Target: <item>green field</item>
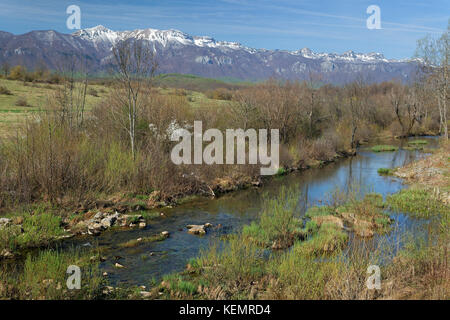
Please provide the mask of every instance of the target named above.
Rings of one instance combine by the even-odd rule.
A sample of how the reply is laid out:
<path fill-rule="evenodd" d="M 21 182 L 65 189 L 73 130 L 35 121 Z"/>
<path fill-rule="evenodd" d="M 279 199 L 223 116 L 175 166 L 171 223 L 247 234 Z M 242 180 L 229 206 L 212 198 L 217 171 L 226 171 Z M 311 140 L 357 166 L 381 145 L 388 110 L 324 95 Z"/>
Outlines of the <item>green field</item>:
<path fill-rule="evenodd" d="M 0 79 L 0 87 L 6 88 L 11 94 L 0 94 L 0 136 L 3 137 L 7 135 L 15 134 L 17 127 L 27 119 L 31 119 L 41 112 L 49 109 L 49 99 L 62 86 L 57 84 L 39 83 L 33 83 L 20 81 Z M 209 90 L 214 90 L 220 88 L 232 89 L 237 86 L 222 81 L 189 75 L 171 74 L 155 76 L 155 84 L 160 94 L 184 96 L 189 105 L 193 107 L 218 107 L 227 105 L 230 101 L 212 99 L 208 98 L 205 93 Z M 109 95 L 111 89 L 108 85 L 98 84 L 102 82 L 98 80 L 92 80 L 93 84 L 89 84 L 88 91 L 93 88 L 97 93 L 97 97 L 91 94 L 87 94 L 86 99 L 86 108 L 87 112 Z M 18 100 L 22 100 L 26 102 L 26 106 L 19 105 Z"/>

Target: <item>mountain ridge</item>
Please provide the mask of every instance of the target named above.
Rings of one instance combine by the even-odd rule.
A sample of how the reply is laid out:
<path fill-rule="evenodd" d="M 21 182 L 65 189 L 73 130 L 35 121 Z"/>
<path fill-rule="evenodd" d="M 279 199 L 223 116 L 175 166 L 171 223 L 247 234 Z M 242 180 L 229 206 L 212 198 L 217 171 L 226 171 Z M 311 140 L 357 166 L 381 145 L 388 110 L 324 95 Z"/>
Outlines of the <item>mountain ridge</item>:
<path fill-rule="evenodd" d="M 274 50 L 250 48 L 237 42 L 220 41 L 208 36 L 193 36 L 175 29 L 163 30 L 148 28 L 129 31 L 114 31 L 101 25 L 95 27 L 82 29 L 68 35 L 52 30 L 38 30 L 19 35 L 0 31 L 0 62 L 7 61 L 13 64 L 23 64 L 32 69 L 42 63 L 53 70 L 66 56 L 74 53 L 85 57 L 92 62 L 91 71 L 103 71 L 111 66 L 112 58 L 111 50 L 117 42 L 129 39 L 135 39 L 148 42 L 156 54 L 160 66 L 159 73 L 174 73 L 191 74 L 213 78 L 230 77 L 245 80 L 259 80 L 271 77 L 290 80 L 303 80 L 308 78 L 310 73 L 321 74 L 322 81 L 341 84 L 351 81 L 362 75 L 369 82 L 379 82 L 396 78 L 407 83 L 412 80 L 416 71 L 417 59 L 386 59 L 383 54 L 374 52 L 366 53 L 359 53 L 349 50 L 341 54 L 335 53 L 317 53 L 308 48 L 291 51 L 287 50 Z"/>

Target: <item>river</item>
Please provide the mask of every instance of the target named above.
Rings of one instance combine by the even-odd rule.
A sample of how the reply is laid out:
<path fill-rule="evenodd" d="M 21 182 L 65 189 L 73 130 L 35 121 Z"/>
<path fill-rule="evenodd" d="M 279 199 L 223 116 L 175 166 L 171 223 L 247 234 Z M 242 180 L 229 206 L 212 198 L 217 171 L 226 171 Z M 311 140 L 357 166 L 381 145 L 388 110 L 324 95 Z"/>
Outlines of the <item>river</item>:
<path fill-rule="evenodd" d="M 165 215 L 151 221 L 146 229 L 106 232 L 95 238 L 90 237 L 74 239 L 68 242 L 72 245 L 79 246 L 93 245 L 108 248 L 103 255 L 108 259 L 100 265 L 102 270 L 108 272 L 108 277 L 112 285 L 128 284 L 147 285 L 151 279 L 159 279 L 166 274 L 183 270 L 190 258 L 197 256 L 202 248 L 206 248 L 213 241 L 217 241 L 222 235 L 238 231 L 244 225 L 257 218 L 263 193 L 276 194 L 281 186 L 292 186 L 298 190 L 300 211 L 304 213 L 308 206 L 322 204 L 336 188 L 347 191 L 350 185 L 360 185 L 362 193 L 369 192 L 377 192 L 385 196 L 406 187 L 400 179 L 390 176 L 381 176 L 376 172 L 380 168 L 392 168 L 404 165 L 426 155 L 424 152 L 403 150 L 401 145 L 406 145 L 407 141 L 389 141 L 400 147 L 399 151 L 375 153 L 367 146 L 359 148 L 357 155 L 351 158 L 343 159 L 320 168 L 291 173 L 285 176 L 271 178 L 262 188 L 253 188 L 227 194 L 214 199 L 200 198 L 172 208 L 159 209 Z M 403 236 L 407 233 L 418 232 L 422 222 L 401 214 L 393 214 L 395 227 L 384 239 L 400 243 Z M 164 241 L 147 243 L 131 248 L 122 248 L 118 244 L 131 240 L 156 234 L 163 231 L 170 231 L 170 237 Z M 208 222 L 222 227 L 210 229 L 205 236 L 196 236 L 187 233 L 186 224 L 203 224 Z M 427 148 L 437 147 L 437 139 L 430 137 L 420 138 L 429 141 Z M 113 268 L 117 257 L 121 257 L 118 262 L 126 267 L 122 269 Z"/>

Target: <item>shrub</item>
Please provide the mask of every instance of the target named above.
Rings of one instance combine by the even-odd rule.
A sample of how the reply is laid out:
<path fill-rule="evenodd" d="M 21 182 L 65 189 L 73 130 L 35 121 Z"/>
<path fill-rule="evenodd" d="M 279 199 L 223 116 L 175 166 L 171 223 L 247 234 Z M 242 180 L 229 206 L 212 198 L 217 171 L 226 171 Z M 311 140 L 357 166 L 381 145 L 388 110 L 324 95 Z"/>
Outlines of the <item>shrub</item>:
<path fill-rule="evenodd" d="M 269 241 L 277 241 L 283 247 L 290 244 L 294 232 L 301 226 L 302 222 L 296 217 L 297 209 L 298 195 L 295 188 L 288 189 L 283 186 L 277 196 L 272 198 L 264 197 L 262 208 L 259 224 L 263 233 Z"/>
<path fill-rule="evenodd" d="M 23 97 L 19 97 L 16 101 L 15 105 L 18 106 L 27 107 L 28 105 L 26 98 Z"/>
<path fill-rule="evenodd" d="M 95 88 L 92 88 L 88 89 L 88 94 L 94 96 L 94 97 L 98 97 L 98 94 L 97 90 L 93 89 Z"/>
<path fill-rule="evenodd" d="M 3 86 L 0 86 L 0 94 L 7 95 L 12 95 L 11 91 L 7 88 Z"/>
<path fill-rule="evenodd" d="M 25 80 L 25 79 L 27 72 L 26 68 L 20 65 L 17 65 L 11 69 L 9 76 L 9 79 L 14 80 Z"/>
<path fill-rule="evenodd" d="M 208 90 L 205 95 L 210 99 L 221 100 L 231 100 L 233 96 L 233 94 L 231 90 L 223 88 L 219 88 L 212 90 Z"/>

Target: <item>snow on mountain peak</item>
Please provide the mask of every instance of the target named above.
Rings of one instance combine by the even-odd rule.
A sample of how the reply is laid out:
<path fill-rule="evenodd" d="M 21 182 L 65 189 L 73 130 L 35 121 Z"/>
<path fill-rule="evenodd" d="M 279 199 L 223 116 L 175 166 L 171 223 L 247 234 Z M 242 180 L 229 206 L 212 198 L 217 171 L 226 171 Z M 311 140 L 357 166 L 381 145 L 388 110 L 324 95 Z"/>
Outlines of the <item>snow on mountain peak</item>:
<path fill-rule="evenodd" d="M 162 30 L 149 28 L 145 29 L 138 29 L 131 31 L 113 31 L 99 24 L 98 26 L 77 31 L 73 35 L 94 43 L 97 48 L 100 45 L 112 46 L 118 41 L 124 40 L 132 38 L 142 40 L 158 43 L 164 47 L 171 45 L 177 46 L 182 45 L 201 47 L 216 48 L 223 50 L 242 50 L 252 54 L 258 52 L 264 52 L 267 50 L 249 48 L 236 42 L 221 41 L 217 41 L 213 38 L 208 36 L 192 36 L 176 29 Z M 287 51 L 294 55 L 298 55 L 310 59 L 319 59 L 329 61 L 366 62 L 388 61 L 382 54 L 373 52 L 365 54 L 361 53 L 355 53 L 352 49 L 341 54 L 333 53 L 317 53 L 306 47 L 296 51 Z"/>
<path fill-rule="evenodd" d="M 238 49 L 247 49 L 252 52 L 252 49 L 247 48 L 236 42 L 217 41 L 213 38 L 208 36 L 192 36 L 176 29 L 162 30 L 149 28 L 145 29 L 138 29 L 131 31 L 113 31 L 101 25 L 95 27 L 83 29 L 76 32 L 73 35 L 95 43 L 95 44 L 104 43 L 113 45 L 118 41 L 133 38 L 141 40 L 145 40 L 159 43 L 164 47 L 171 43 L 196 46 L 201 47 L 219 47 L 237 50 Z"/>

